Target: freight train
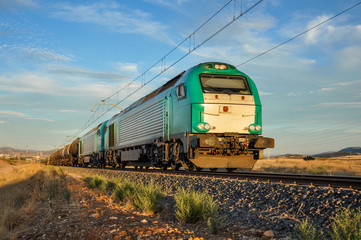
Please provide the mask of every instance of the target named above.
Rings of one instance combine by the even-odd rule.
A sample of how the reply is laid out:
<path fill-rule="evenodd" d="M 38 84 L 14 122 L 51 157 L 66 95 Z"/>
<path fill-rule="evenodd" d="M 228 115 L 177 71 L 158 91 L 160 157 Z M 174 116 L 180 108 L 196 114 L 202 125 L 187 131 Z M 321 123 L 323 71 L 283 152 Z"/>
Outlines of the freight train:
<path fill-rule="evenodd" d="M 136 101 L 128 107 L 108 120 L 101 123 L 83 136 L 51 155 L 49 159 L 50 163 L 56 165 L 93 166 L 104 167 L 109 166 L 123 168 L 127 166 L 132 166 L 136 168 L 153 167 L 177 170 L 181 167 L 190 170 L 210 169 L 214 171 L 221 168 L 230 171 L 237 169 L 251 169 L 257 160 L 263 157 L 263 149 L 274 147 L 274 138 L 262 137 L 262 107 L 258 91 L 254 82 L 251 78 L 230 64 L 214 62 L 206 62 L 193 67 L 181 73 L 157 89 Z"/>

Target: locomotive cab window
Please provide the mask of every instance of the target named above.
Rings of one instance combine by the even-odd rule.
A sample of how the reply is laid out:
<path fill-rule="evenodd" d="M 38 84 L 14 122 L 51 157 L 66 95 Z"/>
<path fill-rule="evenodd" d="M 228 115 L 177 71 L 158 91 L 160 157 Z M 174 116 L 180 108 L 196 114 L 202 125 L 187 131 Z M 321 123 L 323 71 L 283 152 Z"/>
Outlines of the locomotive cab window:
<path fill-rule="evenodd" d="M 235 94 L 239 94 L 250 95 L 251 93 L 250 89 L 247 82 L 246 78 L 242 76 L 237 76 L 233 75 L 231 76 L 223 75 L 219 75 L 202 74 L 200 77 L 201 83 L 203 90 L 204 93 L 216 93 Z"/>
<path fill-rule="evenodd" d="M 176 89 L 177 93 L 177 96 L 178 100 L 185 99 L 186 97 L 186 90 L 184 84 L 179 84 L 181 85 L 178 85 Z"/>

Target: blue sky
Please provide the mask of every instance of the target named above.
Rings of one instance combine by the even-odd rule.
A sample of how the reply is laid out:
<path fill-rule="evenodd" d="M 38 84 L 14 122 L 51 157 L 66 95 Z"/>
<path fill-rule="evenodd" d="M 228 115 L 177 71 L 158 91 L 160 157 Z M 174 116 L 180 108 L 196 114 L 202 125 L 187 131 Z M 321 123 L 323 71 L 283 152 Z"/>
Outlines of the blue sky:
<path fill-rule="evenodd" d="M 92 105 L 113 94 L 149 68 L 229 1 L 204 0 L 194 1 L 185 0 L 167 1 L 163 0 L 117 1 L 0 0 L 0 145 L 25 149 L 26 145 L 35 150 L 49 150 L 60 146 L 76 133 L 93 114 L 89 110 Z M 276 146 L 269 154 L 300 153 L 309 154 L 341 149 L 350 146 L 361 146 L 361 5 L 261 57 L 237 67 L 255 80 L 261 95 L 263 110 L 263 135 L 275 138 Z M 123 108 L 177 74 L 201 62 L 220 61 L 238 65 L 357 3 L 358 1 L 265 0 L 212 39 L 184 58 L 138 92 L 119 105 Z M 166 58 L 163 64 L 159 64 L 149 70 L 145 76 L 106 101 L 116 103 L 126 94 L 150 79 L 189 51 L 189 47 L 200 43 L 228 22 L 241 11 L 251 6 L 256 0 L 237 0 L 235 11 L 233 2 L 196 34 L 193 43 L 186 42 Z M 112 116 L 117 111 L 113 109 L 90 127 Z"/>

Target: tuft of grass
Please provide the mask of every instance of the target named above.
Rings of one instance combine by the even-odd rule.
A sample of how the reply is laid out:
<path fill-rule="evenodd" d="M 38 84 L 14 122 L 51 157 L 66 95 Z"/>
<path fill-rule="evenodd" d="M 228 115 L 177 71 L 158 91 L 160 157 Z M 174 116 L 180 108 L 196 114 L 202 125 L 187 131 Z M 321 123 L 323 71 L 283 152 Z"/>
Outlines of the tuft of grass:
<path fill-rule="evenodd" d="M 162 200 L 163 198 L 163 194 L 161 190 L 161 187 L 155 185 L 153 180 L 146 184 L 143 183 L 136 192 L 134 199 L 134 205 L 139 208 L 143 210 L 145 212 L 152 213 L 159 212 L 163 207 Z"/>
<path fill-rule="evenodd" d="M 208 228 L 212 234 L 216 234 L 225 226 L 225 222 L 223 218 L 219 214 L 219 205 L 214 201 L 213 197 L 209 196 L 207 196 L 206 201 L 204 204 L 204 209 L 203 220 L 207 220 L 207 224 Z"/>
<path fill-rule="evenodd" d="M 56 179 L 49 179 L 51 180 L 47 181 L 46 186 L 47 193 L 49 200 L 54 199 L 52 198 L 56 198 L 58 199 L 60 185 L 58 180 Z"/>
<path fill-rule="evenodd" d="M 295 236 L 297 239 L 308 240 L 328 239 L 337 240 L 352 240 L 361 239 L 361 207 L 355 210 L 351 210 L 348 208 L 340 208 L 336 216 L 332 218 L 331 223 L 331 228 L 325 233 L 321 230 L 317 230 L 316 226 L 308 219 L 303 220 L 300 224 L 296 226 Z"/>
<path fill-rule="evenodd" d="M 110 180 L 106 181 L 106 190 L 113 191 L 115 189 L 116 185 L 113 181 L 108 181 Z"/>
<path fill-rule="evenodd" d="M 135 183 L 132 182 L 127 179 L 124 179 L 123 181 L 117 184 L 116 185 L 113 192 L 113 197 L 117 200 L 122 201 L 126 199 L 133 199 L 136 193 L 135 191 L 136 187 Z"/>
<path fill-rule="evenodd" d="M 186 189 L 181 187 L 177 189 L 175 196 L 176 206 L 176 216 L 181 222 L 186 223 L 195 223 L 201 220 L 206 221 L 209 229 L 213 234 L 217 234 L 224 226 L 223 218 L 219 215 L 218 210 L 218 206 L 212 197 L 207 192 L 203 192 Z"/>
<path fill-rule="evenodd" d="M 91 179 L 88 184 L 90 188 L 97 188 L 106 180 L 102 177 L 97 175 L 92 178 Z"/>
<path fill-rule="evenodd" d="M 306 219 L 301 221 L 296 227 L 296 230 L 295 235 L 296 239 L 309 240 L 317 240 L 321 239 L 322 235 L 322 231 L 318 231 L 316 227 L 313 224 L 307 217 Z"/>
<path fill-rule="evenodd" d="M 331 231 L 330 233 L 331 239 L 336 240 L 341 240 L 345 239 L 349 240 L 354 239 L 361 239 L 361 208 L 354 210 L 353 211 L 348 208 L 341 208 L 333 219 L 331 226 Z"/>

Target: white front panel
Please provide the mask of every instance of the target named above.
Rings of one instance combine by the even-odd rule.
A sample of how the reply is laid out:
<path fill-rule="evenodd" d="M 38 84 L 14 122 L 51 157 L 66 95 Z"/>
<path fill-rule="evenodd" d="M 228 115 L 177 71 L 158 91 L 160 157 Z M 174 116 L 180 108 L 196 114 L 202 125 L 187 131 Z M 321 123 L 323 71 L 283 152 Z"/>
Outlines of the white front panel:
<path fill-rule="evenodd" d="M 241 105 L 229 104 L 226 103 L 222 104 L 204 104 L 204 122 L 211 124 L 211 129 L 208 133 L 219 133 L 230 132 L 243 133 L 248 134 L 248 126 L 254 123 L 255 115 L 255 105 Z"/>

